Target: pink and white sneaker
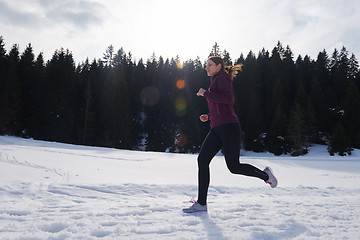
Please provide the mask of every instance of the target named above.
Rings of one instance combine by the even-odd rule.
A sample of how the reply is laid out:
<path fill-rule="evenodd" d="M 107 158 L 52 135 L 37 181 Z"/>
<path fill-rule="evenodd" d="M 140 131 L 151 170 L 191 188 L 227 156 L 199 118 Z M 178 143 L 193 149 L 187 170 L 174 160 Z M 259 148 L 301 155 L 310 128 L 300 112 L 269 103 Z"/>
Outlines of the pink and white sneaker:
<path fill-rule="evenodd" d="M 191 207 L 182 209 L 183 212 L 186 213 L 194 213 L 207 212 L 207 205 L 202 205 L 198 203 L 198 202 L 193 199 L 189 202 L 193 203 L 193 205 Z"/>
<path fill-rule="evenodd" d="M 275 188 L 277 186 L 278 182 L 272 171 L 270 167 L 266 167 L 264 170 L 264 172 L 266 172 L 268 174 L 269 178 L 266 182 L 267 183 L 273 188 Z"/>

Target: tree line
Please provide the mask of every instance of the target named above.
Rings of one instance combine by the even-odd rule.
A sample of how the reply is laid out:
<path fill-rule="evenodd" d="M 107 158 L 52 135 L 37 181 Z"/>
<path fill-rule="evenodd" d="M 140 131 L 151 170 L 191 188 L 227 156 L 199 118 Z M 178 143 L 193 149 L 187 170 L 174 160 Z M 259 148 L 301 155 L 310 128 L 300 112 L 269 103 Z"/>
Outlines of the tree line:
<path fill-rule="evenodd" d="M 207 88 L 209 84 L 209 78 L 206 74 L 204 61 L 199 58 L 183 62 L 177 57 L 169 59 L 153 56 L 145 61 L 141 59 L 135 62 L 130 52 L 126 53 L 122 48 L 115 51 L 112 45 L 107 48 L 102 58 L 75 64 L 71 51 L 63 49 L 56 50 L 51 59 L 45 62 L 42 52 L 36 58 L 30 43 L 21 54 L 17 44 L 13 45 L 8 53 L 5 49 L 4 39 L 0 36 L 0 134 L 18 136 L 43 140 L 85 145 L 149 151 L 195 153 L 199 151 L 201 144 L 209 129 L 209 124 L 200 122 L 199 116 L 208 111 L 205 99 L 195 96 L 200 87 Z M 235 97 L 235 109 L 241 123 L 242 131 L 242 148 L 258 152 L 268 151 L 276 155 L 289 154 L 296 156 L 306 154 L 312 144 L 326 144 L 330 154 L 350 155 L 354 148 L 360 148 L 360 83 L 359 64 L 354 54 L 349 54 L 345 47 L 340 50 L 335 49 L 330 57 L 324 49 L 314 60 L 307 56 L 299 56 L 295 59 L 289 46 L 285 47 L 279 42 L 271 52 L 263 49 L 257 54 L 251 51 L 245 57 L 242 53 L 234 62 L 226 50 L 221 51 L 217 43 L 213 45 L 209 55 L 221 55 L 227 64 L 243 63 L 243 71 L 239 72 L 233 81 Z"/>

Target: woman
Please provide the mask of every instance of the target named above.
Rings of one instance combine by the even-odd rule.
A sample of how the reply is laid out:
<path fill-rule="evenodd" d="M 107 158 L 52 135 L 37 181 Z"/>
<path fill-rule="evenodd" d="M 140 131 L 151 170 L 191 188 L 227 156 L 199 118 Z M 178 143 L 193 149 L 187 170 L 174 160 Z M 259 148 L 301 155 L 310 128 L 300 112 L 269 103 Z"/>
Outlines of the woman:
<path fill-rule="evenodd" d="M 209 166 L 212 159 L 219 151 L 222 147 L 227 166 L 231 173 L 244 175 L 258 178 L 263 180 L 273 188 L 277 186 L 277 180 L 273 174 L 271 169 L 268 167 L 263 171 L 249 164 L 243 164 L 239 162 L 240 152 L 240 124 L 234 110 L 234 97 L 231 77 L 225 71 L 224 61 L 220 57 L 214 56 L 208 59 L 206 66 L 207 75 L 211 77 L 210 86 L 207 90 L 200 88 L 196 96 L 205 97 L 208 103 L 209 114 L 204 114 L 199 117 L 202 122 L 210 121 L 210 131 L 203 142 L 198 159 L 198 201 L 193 201 L 193 205 L 189 208 L 183 209 L 184 213 L 207 212 L 207 195 L 210 179 L 210 175 Z"/>

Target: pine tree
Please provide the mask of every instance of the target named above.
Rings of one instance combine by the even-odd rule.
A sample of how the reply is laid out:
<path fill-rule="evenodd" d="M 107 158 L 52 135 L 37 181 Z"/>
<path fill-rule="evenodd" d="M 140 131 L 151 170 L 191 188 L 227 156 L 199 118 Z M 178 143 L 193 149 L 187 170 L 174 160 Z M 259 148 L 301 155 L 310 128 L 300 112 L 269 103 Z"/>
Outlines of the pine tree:
<path fill-rule="evenodd" d="M 199 120 L 199 116 L 204 113 L 207 113 L 208 110 L 206 105 L 206 101 L 202 98 L 197 97 L 196 93 L 200 87 L 206 88 L 209 84 L 209 77 L 205 73 L 204 69 L 201 63 L 199 58 L 194 61 L 189 61 L 185 63 L 183 70 L 184 77 L 185 83 L 185 88 L 181 91 L 185 91 L 185 95 L 187 104 L 187 113 L 184 119 L 183 128 L 184 133 L 187 138 L 187 144 L 185 152 L 195 153 L 199 151 L 203 140 L 208 131 L 208 125 L 204 123 Z"/>
<path fill-rule="evenodd" d="M 290 117 L 287 138 L 290 141 L 291 145 L 291 155 L 294 156 L 304 155 L 304 154 L 308 153 L 308 148 L 310 147 L 309 136 L 308 138 L 309 128 L 308 121 L 307 121 L 304 109 L 300 105 L 299 101 L 295 101 L 295 103 Z"/>
<path fill-rule="evenodd" d="M 106 52 L 103 54 L 103 58 L 102 62 L 105 66 L 109 67 L 113 66 L 114 60 L 114 49 L 113 45 L 109 45 L 107 49 L 106 48 Z"/>
<path fill-rule="evenodd" d="M 45 140 L 50 140 L 62 142 L 72 142 L 72 139 L 75 121 L 75 112 L 76 100 L 75 93 L 76 95 L 75 86 L 75 64 L 72 55 L 69 50 L 60 49 L 56 51 L 53 55 L 52 59 L 46 64 L 46 72 L 44 98 L 46 105 L 44 116 L 44 125 L 41 130 L 41 138 Z"/>
<path fill-rule="evenodd" d="M 312 103 L 311 97 L 308 97 L 306 106 L 305 110 L 308 127 L 306 134 L 308 138 L 309 142 L 308 141 L 309 146 L 313 143 L 323 144 L 322 139 L 321 141 L 321 136 L 318 130 L 318 122 L 316 112 L 314 108 L 313 101 Z"/>
<path fill-rule="evenodd" d="M 95 126 L 94 98 L 93 96 L 95 91 L 94 87 L 94 83 L 96 78 L 97 64 L 95 60 L 91 65 L 88 60 L 88 58 L 82 65 L 77 67 L 76 73 L 78 81 L 76 87 L 77 92 L 76 96 L 77 98 L 76 102 L 77 104 L 76 108 L 77 110 L 75 116 L 76 122 L 75 133 L 74 133 L 76 141 L 80 144 L 87 145 L 92 145 L 94 136 Z"/>
<path fill-rule="evenodd" d="M 46 70 L 43 55 L 41 52 L 37 57 L 34 64 L 34 74 L 33 79 L 34 83 L 33 96 L 31 104 L 32 104 L 32 113 L 31 118 L 26 124 L 28 125 L 29 135 L 30 136 L 37 139 L 40 137 L 42 126 L 44 126 L 45 106 L 48 103 L 44 99 L 44 93 L 46 90 L 45 82 Z"/>
<path fill-rule="evenodd" d="M 83 143 L 86 144 L 90 139 L 92 135 L 94 129 L 93 128 L 94 121 L 93 102 L 93 83 L 95 76 L 96 78 L 95 73 L 96 63 L 93 63 L 89 71 L 89 78 L 88 76 L 85 92 L 85 109 L 84 124 Z"/>
<path fill-rule="evenodd" d="M 249 105 L 248 112 L 246 117 L 245 142 L 245 149 L 250 150 L 257 152 L 261 152 L 265 150 L 265 140 L 266 132 L 265 125 L 263 117 L 263 108 L 261 104 L 261 100 L 258 94 L 260 93 L 253 92 L 250 97 L 249 101 Z"/>
<path fill-rule="evenodd" d="M 328 151 L 332 157 L 336 153 L 337 153 L 341 156 L 345 156 L 346 154 L 351 155 L 352 150 L 354 150 L 349 147 L 350 146 L 350 142 L 348 137 L 346 136 L 343 125 L 339 120 L 333 131 L 329 146 L 328 147 Z"/>
<path fill-rule="evenodd" d="M 145 86 L 145 67 L 141 58 L 137 65 L 136 65 L 128 61 L 127 82 L 129 91 L 130 117 L 129 115 L 130 122 L 130 126 L 131 132 L 128 140 L 131 147 L 131 149 L 138 150 L 143 138 L 144 138 L 143 133 L 143 124 L 144 118 L 143 107 L 141 99 L 139 96 L 141 92 Z"/>
<path fill-rule="evenodd" d="M 187 62 L 184 65 L 183 72 L 183 76 L 186 84 L 184 89 L 181 92 L 185 91 L 187 109 L 187 113 L 184 120 L 183 127 L 182 131 L 184 131 L 187 137 L 187 147 L 184 151 L 195 153 L 199 151 L 202 143 L 205 137 L 209 130 L 209 123 L 204 123 L 199 120 L 199 117 L 201 114 L 208 113 L 207 102 L 202 98 L 197 97 L 196 94 L 199 88 L 208 88 L 209 84 L 209 78 L 206 73 L 203 65 L 199 57 L 196 60 Z"/>
<path fill-rule="evenodd" d="M 278 46 L 273 49 L 272 54 L 269 60 L 269 69 L 266 76 L 264 76 L 266 80 L 265 84 L 266 94 L 265 92 L 267 106 L 266 119 L 268 123 L 272 123 L 273 115 L 280 104 L 282 106 L 286 114 L 288 109 L 289 103 L 287 97 L 290 93 L 287 92 L 287 87 L 285 83 L 287 77 L 285 68 L 282 60 L 283 56 L 283 49 L 280 43 L 278 43 Z"/>
<path fill-rule="evenodd" d="M 346 48 L 343 46 L 340 52 L 339 57 L 339 70 L 341 75 L 343 76 L 341 76 L 345 81 L 345 79 L 349 79 L 351 75 L 350 72 L 350 60 L 348 56 L 349 54 Z"/>
<path fill-rule="evenodd" d="M 271 123 L 270 128 L 266 136 L 265 142 L 266 144 L 266 148 L 269 152 L 274 154 L 277 155 L 285 154 L 289 152 L 287 139 L 286 138 L 286 128 L 283 126 L 287 126 L 288 122 L 287 117 L 283 110 L 283 108 L 280 103 L 273 114 L 273 119 Z"/>
<path fill-rule="evenodd" d="M 360 91 L 360 70 L 358 61 L 355 56 L 356 55 L 352 54 L 349 61 L 349 79 L 354 81 L 355 84 Z"/>
<path fill-rule="evenodd" d="M 318 123 L 319 131 L 323 134 L 330 133 L 332 128 L 331 113 L 329 109 L 334 107 L 334 103 L 332 83 L 330 79 L 330 60 L 325 50 L 319 53 L 314 65 L 314 76 L 312 80 L 310 91 L 312 102 L 314 104 L 314 108 L 317 114 L 318 118 Z"/>
<path fill-rule="evenodd" d="M 5 44 L 2 36 L 0 34 L 0 80 L 4 80 L 3 79 L 5 73 L 6 67 L 6 53 Z"/>
<path fill-rule="evenodd" d="M 128 85 L 126 79 L 126 55 L 122 48 L 117 52 L 117 53 L 114 59 L 114 68 L 110 69 L 110 73 L 107 80 L 106 92 L 107 96 L 106 101 L 106 111 L 105 138 L 107 145 L 112 147 L 119 148 L 128 148 L 127 138 L 128 138 L 131 131 L 130 127 L 129 110 L 129 94 Z"/>
<path fill-rule="evenodd" d="M 231 66 L 233 65 L 232 62 L 230 55 L 228 51 L 224 50 L 222 54 L 222 59 L 223 59 L 226 66 Z"/>
<path fill-rule="evenodd" d="M 289 152 L 288 141 L 286 138 L 286 127 L 288 124 L 288 117 L 289 103 L 288 96 L 292 97 L 288 91 L 286 91 L 288 88 L 286 82 L 288 78 L 288 70 L 291 67 L 282 60 L 285 58 L 285 52 L 280 42 L 278 42 L 277 46 L 273 49 L 271 57 L 269 59 L 269 70 L 265 76 L 266 80 L 265 89 L 266 87 L 266 93 L 265 93 L 267 105 L 267 113 L 266 118 L 269 125 L 265 141 L 267 150 L 276 155 L 280 155 Z"/>
<path fill-rule="evenodd" d="M 21 131 L 20 115 L 21 113 L 21 92 L 20 85 L 18 79 L 19 50 L 19 46 L 15 44 L 11 49 L 8 55 L 4 57 L 4 56 L 1 57 L 3 61 L 5 67 L 2 74 L 0 81 L 0 134 L 20 135 Z M 0 51 L 4 53 L 4 50 Z"/>
<path fill-rule="evenodd" d="M 244 62 L 244 69 L 240 76 L 239 74 L 239 79 L 243 85 L 240 87 L 241 91 L 238 95 L 235 96 L 240 99 L 235 99 L 244 103 L 241 106 L 241 119 L 242 127 L 245 133 L 244 145 L 245 149 L 254 151 L 259 152 L 264 151 L 265 147 L 264 139 L 266 130 L 266 126 L 263 115 L 264 110 L 263 103 L 262 78 L 260 68 L 257 60 L 253 52 L 250 51 Z"/>
<path fill-rule="evenodd" d="M 209 55 L 209 57 L 214 56 L 221 56 L 222 54 L 220 50 L 220 48 L 218 44 L 217 43 L 216 41 L 215 43 L 212 47 L 212 49 Z"/>
<path fill-rule="evenodd" d="M 335 101 L 331 101 L 332 105 L 332 106 L 336 106 L 340 105 L 342 100 L 345 95 L 348 84 L 348 80 L 350 76 L 349 73 L 349 68 L 350 64 L 349 62 L 348 53 L 345 47 L 343 47 L 339 53 L 335 48 L 331 61 L 331 72 L 332 88 L 330 94 Z"/>
<path fill-rule="evenodd" d="M 29 125 L 35 120 L 33 118 L 37 111 L 36 107 L 38 106 L 36 103 L 37 95 L 37 91 L 35 90 L 39 88 L 35 75 L 35 71 L 34 67 L 35 61 L 35 56 L 34 56 L 31 44 L 29 44 L 20 58 L 19 65 L 19 80 L 21 88 L 21 117 L 22 133 L 24 137 L 30 137 L 29 133 L 34 130 Z"/>
<path fill-rule="evenodd" d="M 346 135 L 347 136 L 348 136 L 350 141 L 351 147 L 360 148 L 360 138 L 359 140 L 360 132 L 360 94 L 358 89 L 353 81 L 351 81 L 347 90 L 347 92 L 345 100 L 343 104 L 344 110 L 344 131 Z"/>
<path fill-rule="evenodd" d="M 147 65 L 145 88 L 141 91 L 141 96 L 144 106 L 144 114 L 146 115 L 146 119 L 144 123 L 145 132 L 146 138 L 146 150 L 155 151 L 161 149 L 157 147 L 157 142 L 163 141 L 157 133 L 158 133 L 161 125 L 160 120 L 160 113 L 158 107 L 159 101 L 161 96 L 156 79 L 157 65 L 158 65 L 155 54 L 153 54 L 152 58 L 147 60 L 146 67 Z M 159 141 L 156 141 L 157 137 Z"/>
<path fill-rule="evenodd" d="M 92 109 L 94 121 L 93 126 L 93 133 L 89 135 L 90 141 L 93 145 L 100 146 L 108 146 L 105 135 L 106 135 L 107 115 L 107 107 L 108 105 L 107 98 L 109 94 L 107 90 L 109 72 L 111 71 L 111 67 L 105 66 L 102 61 L 98 61 L 97 64 L 93 62 L 90 67 L 90 71 L 96 75 L 92 82 L 93 86 L 92 97 Z"/>
<path fill-rule="evenodd" d="M 320 87 L 324 90 L 328 87 L 330 79 L 330 60 L 326 51 L 324 50 L 318 54 L 317 59 L 315 62 L 315 74 L 320 83 Z"/>
<path fill-rule="evenodd" d="M 7 87 L 6 76 L 8 68 L 7 67 L 7 59 L 5 45 L 4 41 L 2 36 L 0 36 L 0 134 L 4 134 L 6 131 L 6 122 L 7 122 L 5 113 L 7 110 L 7 98 L 8 92 Z"/>

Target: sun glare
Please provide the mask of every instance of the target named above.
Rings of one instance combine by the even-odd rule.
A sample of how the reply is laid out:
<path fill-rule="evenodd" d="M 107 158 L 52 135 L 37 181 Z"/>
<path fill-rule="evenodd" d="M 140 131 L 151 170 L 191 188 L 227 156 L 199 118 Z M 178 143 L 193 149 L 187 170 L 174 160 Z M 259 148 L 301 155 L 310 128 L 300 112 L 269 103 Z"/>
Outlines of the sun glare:
<path fill-rule="evenodd" d="M 182 69 L 184 65 L 184 64 L 179 61 L 178 60 L 176 64 L 178 69 Z"/>

